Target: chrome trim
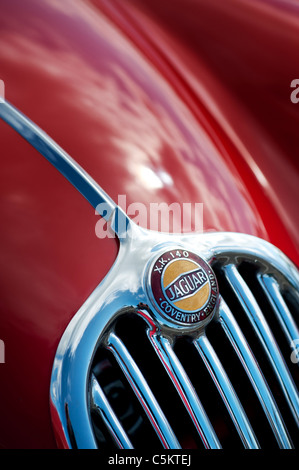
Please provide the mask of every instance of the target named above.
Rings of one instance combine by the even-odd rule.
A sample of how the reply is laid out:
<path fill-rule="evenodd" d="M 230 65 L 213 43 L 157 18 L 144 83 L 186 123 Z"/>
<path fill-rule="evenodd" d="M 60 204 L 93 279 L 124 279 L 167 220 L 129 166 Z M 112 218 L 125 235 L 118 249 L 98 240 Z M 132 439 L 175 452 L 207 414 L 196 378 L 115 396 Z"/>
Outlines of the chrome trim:
<path fill-rule="evenodd" d="M 193 343 L 202 359 L 217 388 L 222 399 L 228 411 L 244 445 L 245 448 L 252 449 L 258 449 L 259 445 L 251 426 L 240 402 L 221 363 L 209 341 L 205 335 L 200 335 Z"/>
<path fill-rule="evenodd" d="M 164 448 L 168 449 L 172 448 L 179 449 L 181 448 L 164 414 L 147 383 L 134 360 L 121 340 L 112 332 L 107 339 L 107 348 L 112 352 L 120 366 L 133 390 L 149 419 L 154 429 Z"/>
<path fill-rule="evenodd" d="M 299 423 L 299 398 L 298 393 L 278 347 L 274 337 L 262 313 L 258 304 L 249 288 L 234 264 L 227 264 L 223 269 L 227 276 L 227 278 L 246 314 L 257 334 L 280 384 L 287 401 L 297 423 Z"/>
<path fill-rule="evenodd" d="M 158 356 L 174 385 L 176 390 L 180 397 L 206 449 L 220 449 L 221 445 L 201 403 L 186 373 L 179 360 L 175 354 L 168 339 L 152 331 L 148 331 L 148 336 Z"/>
<path fill-rule="evenodd" d="M 17 132 L 54 166 L 87 200 L 96 210 L 99 204 L 104 204 L 102 213 L 100 215 L 107 221 L 113 219 L 119 221 L 119 228 L 116 224 L 112 224 L 112 229 L 120 236 L 123 229 L 127 223 L 128 217 L 114 202 L 92 177 L 54 141 L 50 137 L 28 118 L 6 101 L 0 104 L 0 117 Z"/>
<path fill-rule="evenodd" d="M 123 449 L 133 449 L 133 446 L 130 440 L 117 417 L 109 403 L 105 395 L 97 381 L 94 375 L 92 375 L 91 384 L 91 397 L 92 403 L 91 407 L 99 413 L 103 420 L 110 434 L 118 448 Z"/>
<path fill-rule="evenodd" d="M 277 282 L 273 277 L 266 274 L 258 275 L 258 279 L 275 313 L 288 342 L 290 343 L 294 340 L 299 338 L 299 331 L 284 300 L 279 289 L 279 286 Z"/>
<path fill-rule="evenodd" d="M 282 418 L 280 412 L 258 364 L 240 328 L 230 310 L 224 300 L 222 298 L 221 300 L 218 320 L 237 354 L 244 369 L 251 382 L 257 396 L 262 406 L 280 448 L 290 449 L 293 446 Z"/>

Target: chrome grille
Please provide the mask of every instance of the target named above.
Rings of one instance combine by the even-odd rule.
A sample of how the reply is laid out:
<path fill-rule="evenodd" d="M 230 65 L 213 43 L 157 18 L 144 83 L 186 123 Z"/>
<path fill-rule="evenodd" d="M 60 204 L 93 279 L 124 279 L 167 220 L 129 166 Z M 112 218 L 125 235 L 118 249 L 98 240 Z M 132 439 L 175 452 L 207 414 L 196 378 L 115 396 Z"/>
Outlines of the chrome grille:
<path fill-rule="evenodd" d="M 133 400 L 128 402 L 142 422 L 146 420 L 150 423 L 159 442 L 165 448 L 196 447 L 215 448 L 239 445 L 238 440 L 246 448 L 256 448 L 273 444 L 273 438 L 279 447 L 286 448 L 293 446 L 297 437 L 299 401 L 294 381 L 296 377 L 295 363 L 293 378 L 290 369 L 290 341 L 299 337 L 294 317 L 286 303 L 296 305 L 297 293 L 287 280 L 265 262 L 253 262 L 238 254 L 234 260 L 226 260 L 222 253 L 213 263 L 220 283 L 221 300 L 219 312 L 213 323 L 198 335 L 169 338 L 159 331 L 152 318 L 151 313 L 144 310 L 122 312 L 115 323 L 104 334 L 105 339 L 100 347 L 105 358 L 105 350 L 111 353 L 114 366 L 120 368 L 121 383 L 137 396 L 138 406 Z M 101 374 L 96 375 L 93 370 L 91 374 L 91 413 L 103 417 L 109 436 L 106 441 L 121 448 L 135 448 L 134 434 L 120 417 L 115 414 L 101 388 Z M 214 385 L 213 400 L 222 401 L 224 406 L 217 405 L 219 415 L 211 417 L 205 404 L 209 398 L 209 392 Z M 184 412 L 190 420 L 185 418 L 185 435 L 179 431 L 180 424 L 171 423 L 171 414 L 178 409 L 181 416 Z M 162 380 L 157 372 L 157 360 L 161 363 L 170 380 L 161 382 L 165 388 L 162 394 L 159 386 L 154 387 L 153 383 Z M 222 364 L 224 350 L 229 358 L 233 353 L 246 374 L 240 375 L 230 369 L 235 366 L 236 359 L 229 364 L 228 359 Z M 151 373 L 143 358 L 147 353 L 149 344 L 156 356 L 156 361 L 151 359 L 152 374 L 158 375 L 149 379 Z M 186 369 L 206 370 L 202 377 L 209 375 L 210 380 L 191 379 Z M 141 336 L 144 328 L 143 342 L 139 342 L 139 349 L 131 346 L 137 334 Z M 172 404 L 168 413 L 161 404 L 165 404 L 165 392 Z M 285 339 L 287 347 L 279 347 L 272 329 L 279 335 L 278 341 Z M 282 408 L 278 405 L 271 386 L 275 381 L 274 388 L 281 388 L 277 394 Z M 174 393 L 179 396 L 184 409 L 173 398 Z M 148 435 L 145 430 L 142 439 L 148 445 Z M 135 333 L 129 337 L 124 333 L 128 328 Z M 137 327 L 135 317 L 137 313 L 140 320 Z M 255 297 L 257 284 L 261 291 Z M 249 403 L 246 394 L 251 387 Z M 191 368 L 189 363 L 188 357 L 192 357 Z M 238 385 L 238 380 L 243 380 L 244 384 Z M 201 393 L 206 386 L 208 393 Z M 237 390 L 241 389 L 242 401 Z M 95 434 L 99 432 L 94 423 Z M 193 348 L 192 356 L 184 348 L 188 351 Z M 273 372 L 268 374 L 269 365 Z M 97 360 L 92 368 L 97 368 Z M 210 402 L 208 409 L 214 406 Z M 247 333 L 250 327 L 249 339 Z"/>
<path fill-rule="evenodd" d="M 297 269 L 280 251 L 268 243 L 250 236 L 235 234 L 209 234 L 192 237 L 190 245 L 196 251 L 200 239 L 200 255 L 213 266 L 218 281 L 221 295 L 219 308 L 213 319 L 207 326 L 199 328 L 172 327 L 159 321 L 147 297 L 143 280 L 145 266 L 152 257 L 157 245 L 139 250 L 135 239 L 119 256 L 119 261 L 73 319 L 66 331 L 57 352 L 52 375 L 51 403 L 59 415 L 61 427 L 56 425 L 56 434 L 61 435 L 63 430 L 66 447 L 97 447 L 104 450 L 114 448 L 213 448 L 290 448 L 298 446 L 299 400 L 295 383 L 298 383 L 298 363 L 291 360 L 291 341 L 298 340 L 299 286 Z M 140 253 L 141 262 L 136 264 L 136 253 Z"/>

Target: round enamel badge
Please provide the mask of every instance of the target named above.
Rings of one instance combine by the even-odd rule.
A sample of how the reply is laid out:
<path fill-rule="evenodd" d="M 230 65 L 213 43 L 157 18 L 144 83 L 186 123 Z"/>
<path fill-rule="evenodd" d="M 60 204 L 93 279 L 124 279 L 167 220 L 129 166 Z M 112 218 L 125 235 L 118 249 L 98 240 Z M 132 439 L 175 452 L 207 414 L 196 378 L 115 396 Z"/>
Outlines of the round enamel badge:
<path fill-rule="evenodd" d="M 188 325 L 198 324 L 204 321 L 214 313 L 218 299 L 218 286 L 215 274 L 209 264 L 197 255 L 191 252 L 179 248 L 165 252 L 158 257 L 152 265 L 149 275 L 150 286 L 155 305 L 162 314 L 176 323 Z"/>

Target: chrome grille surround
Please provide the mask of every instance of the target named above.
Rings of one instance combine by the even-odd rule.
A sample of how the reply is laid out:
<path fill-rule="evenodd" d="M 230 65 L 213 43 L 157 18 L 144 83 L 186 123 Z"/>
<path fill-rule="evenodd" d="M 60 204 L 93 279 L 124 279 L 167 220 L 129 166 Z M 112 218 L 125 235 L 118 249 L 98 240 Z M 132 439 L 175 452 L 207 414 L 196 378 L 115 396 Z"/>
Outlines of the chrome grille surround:
<path fill-rule="evenodd" d="M 278 382 L 296 427 L 298 427 L 299 402 L 298 393 L 288 368 L 289 364 L 283 357 L 260 305 L 239 269 L 246 262 L 256 271 L 255 277 L 271 306 L 270 316 L 276 317 L 288 343 L 299 338 L 298 330 L 286 300 L 286 295 L 291 295 L 298 306 L 299 278 L 297 268 L 274 246 L 253 236 L 234 233 L 217 233 L 182 235 L 172 235 L 150 232 L 129 223 L 127 235 L 121 239 L 118 258 L 107 276 L 91 295 L 69 324 L 60 342 L 54 363 L 51 384 L 51 407 L 54 426 L 58 442 L 64 447 L 97 448 L 99 444 L 95 431 L 93 416 L 98 415 L 116 448 L 134 448 L 133 443 L 119 416 L 109 401 L 92 368 L 98 349 L 109 351 L 126 382 L 142 409 L 162 448 L 180 448 L 182 444 L 172 428 L 170 414 L 165 412 L 148 383 L 149 377 L 145 376 L 138 363 L 139 357 L 133 357 L 128 346 L 118 335 L 116 325 L 127 314 L 140 318 L 144 322 L 147 340 L 174 388 L 203 447 L 208 448 L 221 448 L 222 444 L 192 382 L 175 351 L 175 346 L 178 338 L 188 339 L 211 378 L 223 402 L 240 441 L 245 448 L 257 448 L 261 446 L 248 416 L 229 378 L 230 372 L 222 364 L 223 357 L 215 349 L 207 334 L 208 327 L 175 325 L 161 316 L 152 308 L 145 284 L 147 266 L 156 255 L 173 246 L 189 249 L 217 268 L 218 275 L 222 276 L 255 334 L 256 341 L 262 349 Z M 246 338 L 247 331 L 242 331 L 238 317 L 230 306 L 230 300 L 221 295 L 219 308 L 211 323 L 219 325 L 228 340 L 252 387 L 268 423 L 270 431 L 281 448 L 292 448 L 293 444 L 287 428 L 263 371 L 263 364 L 258 363 Z"/>

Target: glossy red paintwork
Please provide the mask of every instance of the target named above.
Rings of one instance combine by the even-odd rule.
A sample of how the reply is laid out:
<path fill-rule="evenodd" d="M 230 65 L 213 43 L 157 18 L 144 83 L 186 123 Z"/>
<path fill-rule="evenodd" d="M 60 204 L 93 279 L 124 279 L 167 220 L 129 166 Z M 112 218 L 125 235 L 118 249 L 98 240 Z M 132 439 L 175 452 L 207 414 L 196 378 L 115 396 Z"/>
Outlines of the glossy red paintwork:
<path fill-rule="evenodd" d="M 260 236 L 276 244 L 299 264 L 297 207 L 298 193 L 297 138 L 298 110 L 291 102 L 289 84 L 297 74 L 290 58 L 298 48 L 299 16 L 276 2 L 191 1 L 173 0 L 165 11 L 166 1 L 63 1 L 14 0 L 1 5 L 0 30 L 0 77 L 6 84 L 6 98 L 42 128 L 91 174 L 113 199 L 125 193 L 128 205 L 132 202 L 204 202 L 204 229 L 238 231 Z M 1 224 L 0 247 L 1 279 L 0 338 L 5 341 L 6 363 L 1 365 L 0 414 L 1 418 L 0 447 L 54 447 L 55 443 L 51 427 L 48 396 L 51 369 L 58 342 L 68 322 L 109 269 L 117 253 L 117 242 L 113 239 L 98 240 L 94 233 L 98 218 L 87 202 L 51 165 L 2 121 L 0 125 L 1 145 L 0 203 Z"/>

